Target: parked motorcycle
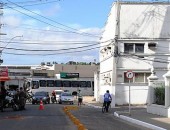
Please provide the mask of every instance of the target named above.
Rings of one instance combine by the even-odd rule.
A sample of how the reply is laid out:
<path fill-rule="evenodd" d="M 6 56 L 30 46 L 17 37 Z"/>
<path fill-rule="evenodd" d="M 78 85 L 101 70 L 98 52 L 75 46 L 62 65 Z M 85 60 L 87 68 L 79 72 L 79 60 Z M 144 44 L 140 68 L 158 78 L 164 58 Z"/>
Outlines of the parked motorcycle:
<path fill-rule="evenodd" d="M 26 92 L 26 100 L 31 103 L 32 101 L 33 94 L 30 92 Z"/>
<path fill-rule="evenodd" d="M 1 110 L 2 109 L 1 111 L 3 111 L 4 108 L 11 108 L 15 111 L 19 110 L 19 107 L 15 101 L 13 95 L 10 93 L 8 93 L 7 96 L 6 96 L 4 101 L 3 102 L 3 108 L 1 103 L 0 105 Z"/>

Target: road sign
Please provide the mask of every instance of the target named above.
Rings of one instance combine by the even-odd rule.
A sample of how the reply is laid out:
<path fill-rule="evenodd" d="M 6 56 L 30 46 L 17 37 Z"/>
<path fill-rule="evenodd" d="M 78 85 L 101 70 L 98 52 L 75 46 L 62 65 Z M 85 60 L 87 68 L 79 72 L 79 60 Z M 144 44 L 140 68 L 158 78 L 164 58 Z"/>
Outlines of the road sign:
<path fill-rule="evenodd" d="M 132 79 L 134 77 L 134 73 L 132 71 L 128 71 L 126 72 L 126 76 L 128 79 Z"/>
<path fill-rule="evenodd" d="M 134 73 L 131 71 L 127 71 L 126 74 L 126 76 L 129 80 L 129 116 L 131 116 L 131 98 L 130 85 L 130 78 L 131 80 L 134 76 Z"/>

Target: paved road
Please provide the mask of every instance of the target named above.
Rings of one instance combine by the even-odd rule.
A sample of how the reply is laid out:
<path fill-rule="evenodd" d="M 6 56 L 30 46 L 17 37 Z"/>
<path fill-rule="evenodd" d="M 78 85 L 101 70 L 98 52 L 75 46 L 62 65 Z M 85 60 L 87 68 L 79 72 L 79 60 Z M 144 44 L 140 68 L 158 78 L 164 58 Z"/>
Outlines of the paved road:
<path fill-rule="evenodd" d="M 112 112 L 106 113 L 102 113 L 100 108 L 95 108 L 84 106 L 82 106 L 79 110 L 75 111 L 71 111 L 72 114 L 80 120 L 82 124 L 84 124 L 87 129 L 90 130 L 149 130 L 149 129 L 136 125 L 132 124 L 128 122 L 126 122 L 120 119 L 115 117 Z"/>
<path fill-rule="evenodd" d="M 66 105 L 54 104 L 48 104 L 44 105 L 45 109 L 43 110 L 38 110 L 39 106 L 40 105 L 34 105 L 28 104 L 30 105 L 26 105 L 27 110 L 21 111 L 17 111 L 15 112 L 11 110 L 13 109 L 6 109 L 4 113 L 0 113 L 0 130 L 77 130 L 77 128 L 72 122 L 66 115 L 63 111 L 62 108 Z M 82 106 L 80 109 L 76 110 L 71 110 L 71 113 L 77 117 L 85 126 L 88 130 L 148 130 L 145 128 L 133 125 L 129 123 L 123 121 L 113 116 L 111 112 L 110 113 L 106 113 L 102 114 L 101 109 L 92 108 L 87 106 Z"/>
<path fill-rule="evenodd" d="M 26 105 L 26 110 L 22 111 L 17 111 L 15 112 L 11 110 L 13 109 L 6 109 L 5 112 L 1 113 L 0 114 L 0 130 L 76 130 L 76 127 L 65 114 L 62 109 L 63 106 L 56 104 L 48 104 L 44 105 L 45 109 L 43 110 L 38 110 L 39 106 L 40 105 L 33 105 L 29 104 L 31 105 Z"/>

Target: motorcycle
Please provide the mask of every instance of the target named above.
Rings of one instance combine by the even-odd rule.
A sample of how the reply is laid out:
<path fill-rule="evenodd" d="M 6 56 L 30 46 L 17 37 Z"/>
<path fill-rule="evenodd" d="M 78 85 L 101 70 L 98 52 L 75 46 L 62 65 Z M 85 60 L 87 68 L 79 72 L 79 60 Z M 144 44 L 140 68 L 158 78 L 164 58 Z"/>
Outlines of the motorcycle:
<path fill-rule="evenodd" d="M 52 103 L 56 103 L 55 102 L 57 103 L 56 97 L 52 96 L 51 95 L 51 99 Z"/>
<path fill-rule="evenodd" d="M 32 101 L 33 94 L 30 92 L 26 92 L 26 100 L 31 103 Z"/>
<path fill-rule="evenodd" d="M 6 96 L 4 101 L 3 102 L 3 107 L 2 105 L 2 101 L 0 105 L 1 110 L 2 112 L 4 108 L 11 108 L 15 111 L 19 110 L 19 107 L 15 101 L 13 95 L 10 93 L 8 93 L 7 96 Z"/>

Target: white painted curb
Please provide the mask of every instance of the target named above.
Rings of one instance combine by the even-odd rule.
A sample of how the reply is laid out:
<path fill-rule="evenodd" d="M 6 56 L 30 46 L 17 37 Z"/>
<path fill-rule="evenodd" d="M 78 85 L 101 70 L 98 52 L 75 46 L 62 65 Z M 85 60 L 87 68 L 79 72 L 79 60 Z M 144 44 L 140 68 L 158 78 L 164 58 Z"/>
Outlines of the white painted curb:
<path fill-rule="evenodd" d="M 150 129 L 157 130 L 168 130 L 163 128 L 162 128 L 155 125 L 150 124 L 142 121 L 131 118 L 123 115 L 119 115 L 118 113 L 114 112 L 114 116 L 118 117 L 124 120 L 128 121 L 132 123 L 146 127 Z"/>

